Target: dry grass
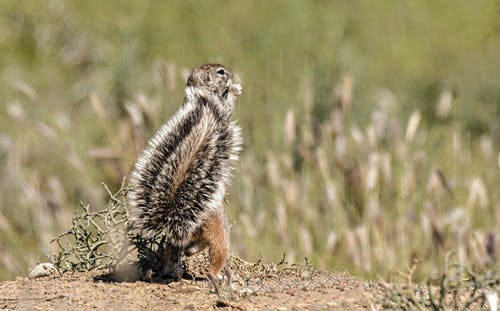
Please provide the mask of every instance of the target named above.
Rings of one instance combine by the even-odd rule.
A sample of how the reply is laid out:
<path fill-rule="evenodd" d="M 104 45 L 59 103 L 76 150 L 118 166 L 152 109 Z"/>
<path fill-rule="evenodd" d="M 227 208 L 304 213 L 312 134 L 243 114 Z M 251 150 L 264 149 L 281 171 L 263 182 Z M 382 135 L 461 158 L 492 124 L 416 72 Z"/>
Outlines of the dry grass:
<path fill-rule="evenodd" d="M 445 271 L 437 280 L 428 279 L 425 285 L 415 284 L 413 279 L 421 264 L 417 259 L 405 272 L 398 272 L 394 284 L 369 282 L 360 283 L 344 273 L 331 273 L 318 270 L 306 259 L 305 264 L 288 264 L 284 253 L 283 258 L 277 263 L 266 263 L 260 258 L 253 264 L 233 255 L 230 260 L 229 266 L 233 276 L 233 291 L 224 286 L 217 294 L 219 298 L 217 305 L 237 307 L 239 303 L 258 295 L 274 294 L 285 291 L 313 291 L 324 287 L 339 286 L 345 291 L 355 284 L 363 286 L 367 291 L 363 297 L 365 304 L 389 310 L 481 310 L 495 310 L 496 300 L 500 291 L 500 278 L 495 271 L 476 267 L 472 269 L 461 266 L 445 267 Z M 97 279 L 116 282 L 142 280 L 161 283 L 170 282 L 157 273 L 161 271 L 163 238 L 161 236 L 149 241 L 144 240 L 132 230 L 128 216 L 126 199 L 126 189 L 123 183 L 121 188 L 115 195 L 108 191 L 110 199 L 105 209 L 95 212 L 89 211 L 88 207 L 82 206 L 82 212 L 75 215 L 70 229 L 53 240 L 60 249 L 50 257 L 59 272 L 101 272 Z M 186 272 L 185 278 L 194 280 L 203 279 L 208 269 L 208 253 L 204 253 L 185 259 L 183 265 Z"/>
<path fill-rule="evenodd" d="M 382 293 L 376 300 L 384 310 L 465 310 L 496 310 L 498 295 L 500 291 L 500 277 L 493 271 L 476 271 L 460 266 L 454 266 L 445 272 L 439 279 L 433 280 L 428 280 L 426 285 L 415 285 L 411 284 L 411 272 L 410 275 L 409 284 L 403 285 L 395 285 L 391 288 L 382 292 Z"/>
<path fill-rule="evenodd" d="M 272 240 L 292 256 L 309 256 L 322 267 L 345 266 L 361 274 L 390 278 L 390 272 L 400 270 L 403 265 L 417 258 L 422 260 L 423 275 L 438 275 L 447 255 L 454 262 L 493 268 L 498 266 L 496 254 L 500 241 L 496 225 L 500 220 L 499 205 L 497 152 L 491 138 L 485 135 L 475 140 L 466 139 L 460 131 L 452 126 L 438 126 L 430 130 L 423 123 L 421 111 L 414 111 L 405 124 L 391 112 L 393 96 L 385 92 L 379 98 L 372 112 L 371 122 L 362 128 L 352 121 L 349 108 L 352 94 L 350 78 L 346 77 L 336 89 L 336 104 L 319 122 L 312 112 L 313 93 L 307 80 L 302 93 L 302 106 L 287 113 L 283 127 L 283 145 L 268 151 L 263 162 L 248 154 L 241 161 L 233 198 L 242 208 L 235 213 L 237 225 L 233 229 L 234 241 L 249 241 L 236 246 L 237 252 L 246 255 L 255 256 L 253 238 L 264 237 L 264 241 Z M 263 203 L 266 208 L 250 208 Z"/>
<path fill-rule="evenodd" d="M 349 100 L 351 89 L 337 90 L 336 103 L 320 123 L 312 111 L 312 89 L 305 83 L 302 105 L 288 111 L 283 126 L 282 143 L 268 150 L 262 158 L 247 145 L 236 170 L 236 178 L 230 194 L 228 210 L 233 221 L 232 232 L 233 250 L 244 257 L 254 258 L 261 252 L 275 257 L 285 251 L 291 260 L 307 256 L 322 267 L 344 267 L 362 275 L 387 277 L 415 258 L 422 258 L 424 275 L 437 275 L 447 253 L 458 263 L 492 267 L 498 264 L 496 257 L 500 241 L 496 224 L 500 223 L 498 181 L 498 152 L 489 136 L 484 135 L 476 139 L 466 139 L 460 131 L 450 126 L 438 127 L 431 131 L 422 124 L 422 114 L 418 111 L 413 112 L 406 124 L 390 113 L 388 102 L 381 101 L 375 106 L 370 123 L 362 128 L 351 121 Z M 103 140 L 97 145 L 81 137 L 70 136 L 75 129 L 62 113 L 55 113 L 53 119 L 46 123 L 29 117 L 21 106 L 13 104 L 7 107 L 13 122 L 22 123 L 25 134 L 14 139 L 4 135 L 2 141 L 3 153 L 6 163 L 9 194 L 4 197 L 5 204 L 14 204 L 16 198 L 20 198 L 21 208 L 15 211 L 3 211 L 0 215 L 0 230 L 7 234 L 4 244 L 22 246 L 28 251 L 18 252 L 12 246 L 1 258 L 7 270 L 14 274 L 22 273 L 39 258 L 39 250 L 49 253 L 51 236 L 70 223 L 72 200 L 76 193 L 85 203 L 85 208 L 92 210 L 102 202 L 102 192 L 97 185 L 100 179 L 114 184 L 129 172 L 130 167 L 145 141 L 160 121 L 157 102 L 142 95 L 127 103 L 127 110 L 120 120 L 109 119 L 97 94 L 91 94 L 89 100 L 99 121 Z M 45 169 L 50 166 L 66 170 L 64 174 Z M 41 150 L 34 140 L 45 140 L 45 146 Z M 30 252 L 34 239 L 38 251 Z"/>
<path fill-rule="evenodd" d="M 299 69 L 289 79 L 253 80 L 262 75 L 247 64 L 247 72 L 241 72 L 246 90 L 239 109 L 246 147 L 236 168 L 235 180 L 228 196 L 228 211 L 232 224 L 232 251 L 242 258 L 255 259 L 262 253 L 268 258 L 280 258 L 284 251 L 292 264 L 306 256 L 322 269 L 344 268 L 360 276 L 389 280 L 417 258 L 422 262 L 414 277 L 417 281 L 441 275 L 445 261 L 497 270 L 500 241 L 500 193 L 499 188 L 500 156 L 493 126 L 476 135 L 466 131 L 454 114 L 456 103 L 448 87 L 442 87 L 437 97 L 406 114 L 406 103 L 388 89 L 381 89 L 365 103 L 358 100 L 369 96 L 356 92 L 357 76 L 335 71 L 335 76 L 324 79 L 317 72 Z M 106 197 L 101 181 L 118 189 L 147 140 L 178 106 L 181 99 L 186 68 L 177 63 L 159 58 L 150 65 L 141 62 L 141 51 L 132 40 L 125 49 L 87 33 L 71 9 L 56 1 L 46 10 L 47 18 L 19 11 L 19 19 L 2 14 L 0 21 L 5 29 L 0 39 L 5 41 L 26 39 L 41 60 L 40 72 L 23 71 L 14 65 L 5 70 L 2 97 L 0 145 L 0 180 L 1 192 L 0 225 L 0 277 L 7 278 L 24 274 L 47 254 L 55 251 L 50 239 L 71 226 L 73 212 L 81 206 L 90 213 L 100 210 Z M 266 109 L 276 102 L 285 113 L 268 115 Z M 358 121 L 360 109 L 368 121 Z M 31 79 L 32 74 L 43 78 Z"/>

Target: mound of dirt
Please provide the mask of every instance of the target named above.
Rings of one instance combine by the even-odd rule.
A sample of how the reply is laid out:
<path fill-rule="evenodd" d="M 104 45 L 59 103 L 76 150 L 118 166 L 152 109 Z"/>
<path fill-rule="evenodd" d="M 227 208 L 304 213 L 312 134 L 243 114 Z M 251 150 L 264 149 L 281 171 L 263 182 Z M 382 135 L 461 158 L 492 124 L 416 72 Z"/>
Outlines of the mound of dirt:
<path fill-rule="evenodd" d="M 204 278 L 206 258 L 199 257 L 190 260 L 186 265 L 188 273 L 182 280 L 157 280 L 153 283 L 140 281 L 125 277 L 121 274 L 106 274 L 102 271 L 57 275 L 49 276 L 35 279 L 21 278 L 0 283 L 0 309 L 57 310 L 88 310 L 92 309 L 105 310 L 204 310 L 211 309 L 262 310 L 266 309 L 279 310 L 370 310 L 375 306 L 374 299 L 384 284 L 369 282 L 360 282 L 343 272 L 337 273 L 320 271 L 309 265 L 290 265 L 283 262 L 278 264 L 248 263 L 233 257 L 231 268 L 233 273 L 231 290 L 228 286 L 222 285 L 218 296 L 214 291 L 212 284 Z"/>

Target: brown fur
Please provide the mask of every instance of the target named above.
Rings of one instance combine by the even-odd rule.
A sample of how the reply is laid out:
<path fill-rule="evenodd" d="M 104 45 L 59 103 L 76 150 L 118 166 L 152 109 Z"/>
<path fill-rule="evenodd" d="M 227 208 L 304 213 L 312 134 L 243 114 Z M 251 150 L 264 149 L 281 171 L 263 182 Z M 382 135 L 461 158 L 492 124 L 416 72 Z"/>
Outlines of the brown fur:
<path fill-rule="evenodd" d="M 229 245 L 227 222 L 224 213 L 215 213 L 209 217 L 206 222 L 195 235 L 192 243 L 189 247 L 185 249 L 185 254 L 189 256 L 201 251 L 208 247 L 209 251 L 210 260 L 209 273 L 215 275 L 222 271 L 226 263 L 228 255 Z"/>

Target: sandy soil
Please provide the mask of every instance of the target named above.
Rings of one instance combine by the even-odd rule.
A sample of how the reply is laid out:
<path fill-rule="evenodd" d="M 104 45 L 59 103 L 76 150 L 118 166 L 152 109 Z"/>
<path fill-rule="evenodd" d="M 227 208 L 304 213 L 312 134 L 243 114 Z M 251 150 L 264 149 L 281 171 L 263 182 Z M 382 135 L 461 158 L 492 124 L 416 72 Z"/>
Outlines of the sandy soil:
<path fill-rule="evenodd" d="M 139 281 L 110 281 L 98 271 L 48 276 L 34 279 L 22 278 L 0 283 L 0 310 L 101 310 L 267 310 L 371 310 L 375 308 L 374 297 L 384 284 L 357 281 L 346 273 L 335 273 L 319 271 L 308 265 L 293 265 L 283 264 L 279 265 L 241 262 L 237 263 L 233 261 L 231 268 L 233 272 L 232 290 L 227 286 L 222 286 L 219 295 L 214 292 L 211 284 L 203 276 L 203 268 L 189 270 L 193 277 L 175 281 L 166 280 L 155 283 Z"/>

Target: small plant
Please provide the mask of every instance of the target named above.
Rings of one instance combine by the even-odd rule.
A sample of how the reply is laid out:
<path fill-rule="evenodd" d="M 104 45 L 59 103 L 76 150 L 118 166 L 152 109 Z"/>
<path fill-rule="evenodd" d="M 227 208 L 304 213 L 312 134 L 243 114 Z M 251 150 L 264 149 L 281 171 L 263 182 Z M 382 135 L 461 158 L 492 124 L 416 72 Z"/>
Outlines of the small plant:
<path fill-rule="evenodd" d="M 429 279 L 426 285 L 422 286 L 418 285 L 412 285 L 410 280 L 407 285 L 397 285 L 382 294 L 377 302 L 385 309 L 392 310 L 474 310 L 484 309 L 496 310 L 488 300 L 488 295 L 497 295 L 500 291 L 500 278 L 495 272 L 490 270 L 484 271 L 475 271 L 466 267 L 457 265 L 452 267 L 441 276 L 437 281 L 437 286 L 434 281 Z"/>
<path fill-rule="evenodd" d="M 56 243 L 60 250 L 56 253 L 50 255 L 51 260 L 60 272 L 81 272 L 106 269 L 113 272 L 122 265 L 137 264 L 139 275 L 142 278 L 153 275 L 161 269 L 164 237 L 160 236 L 150 239 L 144 239 L 135 231 L 129 217 L 126 200 L 127 189 L 124 180 L 117 193 L 112 193 L 105 184 L 104 186 L 110 198 L 105 208 L 99 211 L 92 211 L 89 206 L 82 203 L 80 205 L 82 212 L 74 215 L 70 229 L 54 238 L 51 242 Z"/>

